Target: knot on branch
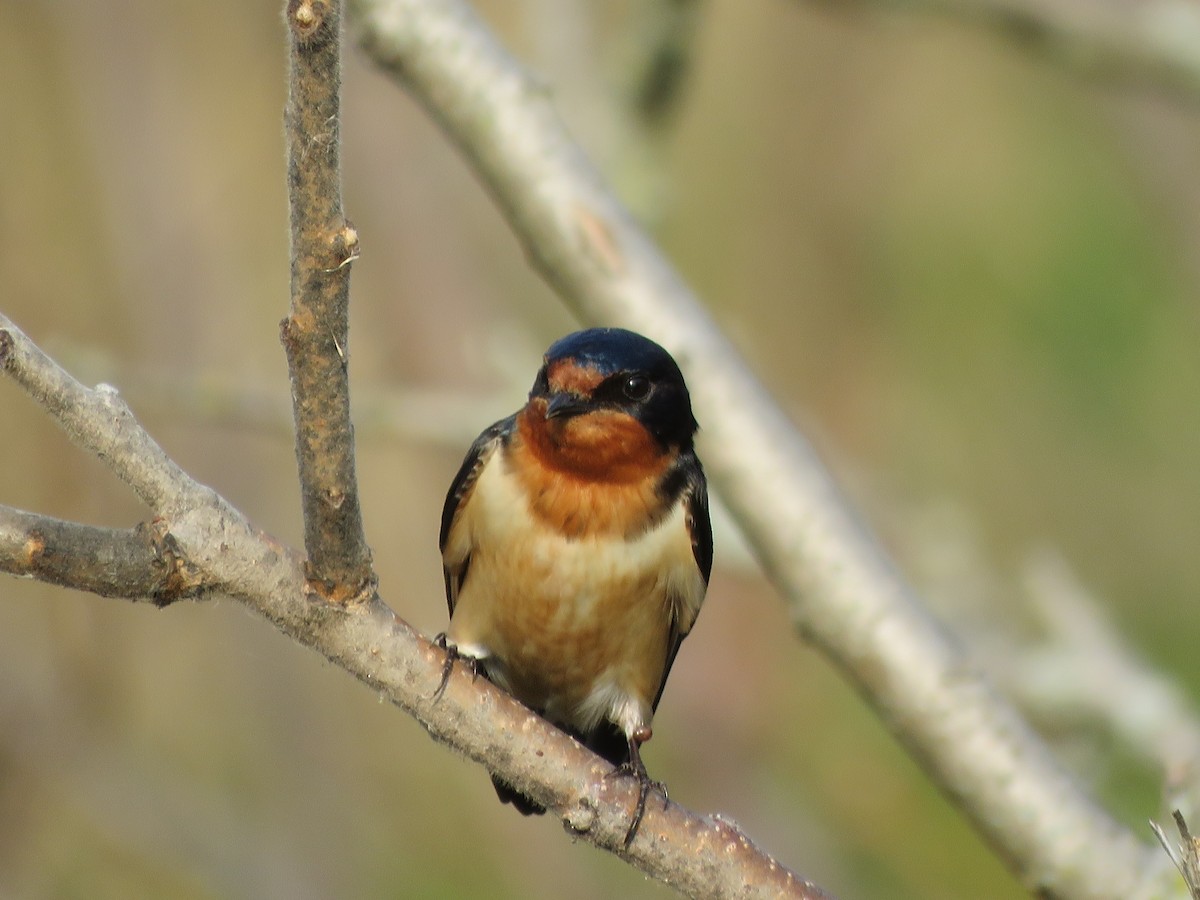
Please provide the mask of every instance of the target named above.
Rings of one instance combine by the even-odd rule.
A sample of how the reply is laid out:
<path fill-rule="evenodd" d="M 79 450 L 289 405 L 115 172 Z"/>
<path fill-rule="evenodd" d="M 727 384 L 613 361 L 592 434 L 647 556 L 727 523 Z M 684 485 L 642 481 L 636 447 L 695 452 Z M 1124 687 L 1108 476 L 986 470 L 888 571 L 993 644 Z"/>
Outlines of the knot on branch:
<path fill-rule="evenodd" d="M 163 608 L 179 600 L 197 596 L 204 589 L 206 580 L 199 568 L 190 562 L 178 541 L 169 531 L 169 525 L 164 518 L 156 518 L 150 523 L 139 523 L 136 530 L 147 542 L 154 554 L 153 569 L 156 575 L 154 588 L 149 597 L 156 607 Z"/>
<path fill-rule="evenodd" d="M 342 227 L 333 233 L 329 240 L 330 248 L 333 256 L 336 261 L 336 265 L 324 271 L 328 272 L 338 271 L 359 258 L 360 254 L 358 232 L 350 222 L 346 221 Z"/>
<path fill-rule="evenodd" d="M 336 5 L 326 0 L 289 0 L 286 16 L 288 25 L 295 39 L 300 45 L 307 46 L 330 41 L 336 34 Z"/>
<path fill-rule="evenodd" d="M 374 572 L 370 570 L 367 576 L 352 582 L 329 576 L 319 571 L 311 560 L 306 560 L 303 567 L 306 581 L 306 593 L 311 597 L 315 597 L 329 604 L 342 607 L 355 607 L 370 602 L 377 596 L 378 580 Z"/>
<path fill-rule="evenodd" d="M 318 332 L 319 321 L 317 316 L 309 306 L 298 303 L 293 305 L 290 314 L 280 321 L 280 340 L 286 351 L 290 354 L 298 351 L 301 345 L 306 342 L 311 343 L 313 338 Z"/>
<path fill-rule="evenodd" d="M 13 338 L 11 334 L 6 328 L 0 331 L 0 369 L 5 369 L 8 367 L 14 344 Z"/>
<path fill-rule="evenodd" d="M 576 806 L 570 807 L 562 814 L 563 828 L 573 835 L 582 835 L 591 831 L 595 826 L 599 816 L 599 811 L 595 802 L 592 798 L 585 796 L 579 799 Z"/>

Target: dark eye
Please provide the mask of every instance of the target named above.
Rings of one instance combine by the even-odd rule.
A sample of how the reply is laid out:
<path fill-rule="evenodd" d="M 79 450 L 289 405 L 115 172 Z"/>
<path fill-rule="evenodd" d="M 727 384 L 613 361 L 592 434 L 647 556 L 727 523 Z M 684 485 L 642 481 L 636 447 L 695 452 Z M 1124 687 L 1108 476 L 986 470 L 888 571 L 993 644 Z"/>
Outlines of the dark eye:
<path fill-rule="evenodd" d="M 652 386 L 649 378 L 644 375 L 638 374 L 634 374 L 625 378 L 622 384 L 622 391 L 625 397 L 634 401 L 639 401 L 644 399 L 649 395 Z"/>

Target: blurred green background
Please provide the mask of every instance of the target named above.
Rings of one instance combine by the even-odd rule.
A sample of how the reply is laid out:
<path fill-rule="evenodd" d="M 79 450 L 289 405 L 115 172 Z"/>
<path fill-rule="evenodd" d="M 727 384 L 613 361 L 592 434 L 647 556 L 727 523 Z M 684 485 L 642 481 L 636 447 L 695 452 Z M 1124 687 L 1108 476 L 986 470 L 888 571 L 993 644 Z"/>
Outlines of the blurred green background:
<path fill-rule="evenodd" d="M 1061 551 L 1140 654 L 1196 695 L 1200 568 L 1199 259 L 1200 125 L 1196 108 L 1137 91 L 1092 86 L 987 36 L 925 19 L 879 18 L 779 0 L 706 3 L 678 113 L 659 134 L 641 134 L 620 112 L 641 20 L 636 3 L 485 3 L 487 17 L 554 92 L 573 131 L 655 228 L 667 252 L 820 450 L 857 505 L 919 584 L 944 539 L 927 513 L 947 508 L 997 583 L 1010 585 L 1032 545 Z M 378 697 L 226 599 L 157 610 L 0 578 L 0 897 L 667 897 L 669 892 L 604 854 L 566 839 L 553 819 L 524 819 L 497 804 L 484 772 L 452 756 Z M 168 452 L 268 530 L 297 545 L 302 534 L 287 411 L 286 370 L 276 331 L 288 303 L 282 124 L 286 51 L 279 4 L 120 2 L 9 2 L 0 34 L 0 309 L 83 379 L 113 381 Z M 446 621 L 435 535 L 443 494 L 473 433 L 521 403 L 543 347 L 574 323 L 539 281 L 479 184 L 415 106 L 352 51 L 346 65 L 343 126 L 346 205 L 364 246 L 353 273 L 352 376 L 357 398 L 444 396 L 445 419 L 408 433 L 369 417 L 359 422 L 360 486 L 384 596 L 399 613 L 430 634 Z M 726 813 L 783 860 L 844 898 L 1017 898 L 1022 891 L 826 664 L 791 635 L 784 607 L 759 575 L 720 548 L 707 607 L 676 665 L 646 758 L 685 806 Z M 92 523 L 129 527 L 147 514 L 99 464 L 80 453 L 12 384 L 0 382 L 0 503 Z M 1159 776 L 1100 731 L 1070 732 L 1067 760 L 1138 833 L 1159 810 Z M 948 614 L 1023 621 L 1019 601 Z"/>

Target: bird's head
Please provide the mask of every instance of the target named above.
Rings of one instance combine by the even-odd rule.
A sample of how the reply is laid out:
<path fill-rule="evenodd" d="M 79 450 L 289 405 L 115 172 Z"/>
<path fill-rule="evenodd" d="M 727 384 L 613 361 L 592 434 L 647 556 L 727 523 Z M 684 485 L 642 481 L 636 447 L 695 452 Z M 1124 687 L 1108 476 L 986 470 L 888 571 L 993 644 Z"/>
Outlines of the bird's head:
<path fill-rule="evenodd" d="M 547 351 L 532 388 L 523 418 L 533 437 L 568 468 L 580 471 L 606 469 L 615 476 L 621 467 L 649 466 L 667 454 L 691 449 L 696 426 L 685 381 L 674 359 L 658 344 L 633 332 L 615 328 L 598 328 L 575 332 L 555 342 Z"/>

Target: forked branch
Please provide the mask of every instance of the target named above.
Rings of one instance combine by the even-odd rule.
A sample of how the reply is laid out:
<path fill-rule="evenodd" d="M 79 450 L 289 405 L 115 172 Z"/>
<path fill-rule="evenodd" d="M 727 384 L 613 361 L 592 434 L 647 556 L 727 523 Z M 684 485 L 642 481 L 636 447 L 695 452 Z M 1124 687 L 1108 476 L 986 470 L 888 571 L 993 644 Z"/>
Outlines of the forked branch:
<path fill-rule="evenodd" d="M 123 475 L 140 495 L 158 497 L 156 512 L 172 511 L 154 526 L 204 587 L 238 598 L 302 644 L 311 647 L 417 719 L 433 737 L 473 759 L 562 817 L 573 835 L 619 855 L 653 877 L 695 897 L 785 897 L 818 900 L 828 896 L 771 858 L 730 822 L 696 815 L 673 803 L 664 808 L 652 802 L 634 845 L 622 847 L 637 787 L 607 777 L 611 766 L 487 682 L 456 669 L 437 702 L 432 699 L 441 680 L 443 653 L 416 633 L 376 597 L 350 606 L 326 601 L 311 590 L 300 557 L 258 530 L 215 492 L 193 481 L 167 460 L 111 388 L 89 389 L 67 375 L 8 320 L 0 314 L 0 367 L 27 389 L 87 449 Z M 115 583 L 99 576 L 90 583 L 77 578 L 72 586 L 111 594 Z M 0 527 L 0 559 L 21 538 Z M 13 526 L 39 524 L 15 517 Z M 24 573 L 40 577 L 35 566 Z M 78 558 L 67 569 L 88 562 Z"/>
<path fill-rule="evenodd" d="M 636 787 L 606 777 L 612 767 L 488 683 L 455 671 L 437 702 L 432 699 L 441 679 L 443 654 L 401 621 L 376 596 L 357 506 L 345 379 L 345 265 L 354 255 L 354 235 L 341 217 L 336 175 L 337 9 L 320 0 L 288 4 L 288 22 L 293 31 L 292 89 L 289 104 L 289 187 L 293 195 L 293 306 L 283 330 L 292 370 L 305 508 L 309 563 L 259 530 L 218 494 L 188 477 L 142 429 L 112 387 L 87 388 L 68 375 L 7 319 L 0 315 L 0 367 L 56 418 L 77 443 L 106 462 L 154 510 L 154 534 L 198 589 L 221 592 L 241 600 L 287 634 L 324 655 L 413 716 L 436 738 L 475 760 L 558 815 L 575 836 L 620 855 L 636 867 L 693 897 L 825 898 L 827 894 L 770 858 L 729 821 L 698 816 L 675 804 L 651 804 L 633 846 L 623 847 Z M 55 534 L 56 547 L 75 558 L 51 569 L 56 574 L 89 563 L 84 533 L 135 553 L 129 534 L 93 532 L 64 522 Z M 27 547 L 33 529 L 47 525 L 13 513 L 0 537 L 0 545 Z M 75 587 L 119 594 L 122 582 L 115 577 L 65 579 Z M 50 570 L 29 563 L 20 573 L 44 578 Z M 131 597 L 141 588 L 127 581 Z"/>

